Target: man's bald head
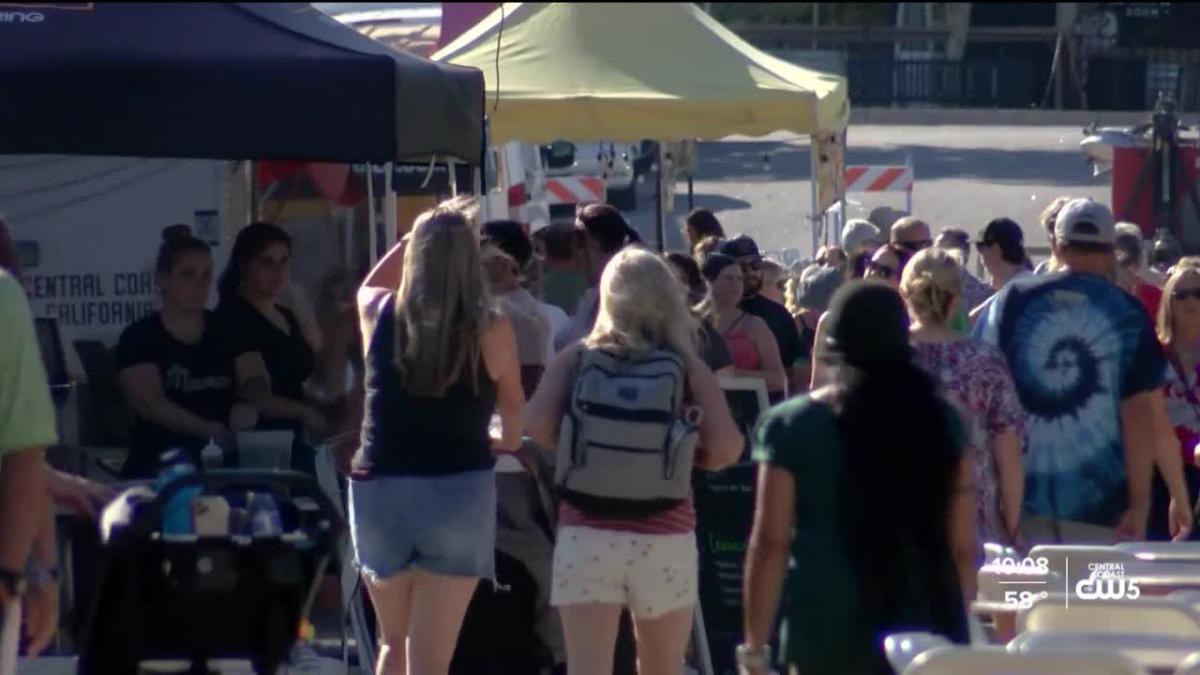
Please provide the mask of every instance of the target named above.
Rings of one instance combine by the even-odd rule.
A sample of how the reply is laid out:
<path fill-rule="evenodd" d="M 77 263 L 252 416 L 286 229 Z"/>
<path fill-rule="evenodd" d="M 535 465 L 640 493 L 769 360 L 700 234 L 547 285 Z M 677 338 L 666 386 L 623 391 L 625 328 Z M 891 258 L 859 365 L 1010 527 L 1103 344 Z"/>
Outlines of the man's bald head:
<path fill-rule="evenodd" d="M 891 243 L 898 245 L 910 251 L 914 252 L 931 247 L 933 243 L 930 226 L 919 218 L 912 216 L 905 216 L 896 221 L 890 229 L 890 239 Z"/>

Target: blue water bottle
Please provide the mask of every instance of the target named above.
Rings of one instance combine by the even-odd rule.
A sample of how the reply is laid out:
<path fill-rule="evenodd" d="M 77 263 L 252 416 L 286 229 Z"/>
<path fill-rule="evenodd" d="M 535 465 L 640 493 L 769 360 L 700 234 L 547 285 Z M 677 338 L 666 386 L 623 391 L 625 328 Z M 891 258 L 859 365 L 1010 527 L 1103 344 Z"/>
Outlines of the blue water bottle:
<path fill-rule="evenodd" d="M 194 534 L 194 527 L 192 511 L 192 501 L 203 492 L 200 485 L 190 485 L 181 488 L 173 494 L 163 506 L 162 519 L 162 534 L 167 535 L 185 535 Z M 161 472 L 156 485 L 156 491 L 160 494 L 176 481 L 183 480 L 196 474 L 196 467 L 184 451 L 175 450 L 164 456 L 165 469 Z"/>

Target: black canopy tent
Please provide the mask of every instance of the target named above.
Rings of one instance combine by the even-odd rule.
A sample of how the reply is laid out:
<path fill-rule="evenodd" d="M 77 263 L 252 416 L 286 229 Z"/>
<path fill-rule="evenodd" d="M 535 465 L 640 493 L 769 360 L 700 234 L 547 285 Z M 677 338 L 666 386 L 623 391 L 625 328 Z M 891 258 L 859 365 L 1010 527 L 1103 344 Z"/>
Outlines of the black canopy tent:
<path fill-rule="evenodd" d="M 479 165 L 484 145 L 484 81 L 481 71 L 433 62 L 388 48 L 331 19 L 305 3 L 0 3 L 0 154 L 65 154 L 220 159 L 287 159 L 336 162 L 422 161 L 437 155 Z"/>

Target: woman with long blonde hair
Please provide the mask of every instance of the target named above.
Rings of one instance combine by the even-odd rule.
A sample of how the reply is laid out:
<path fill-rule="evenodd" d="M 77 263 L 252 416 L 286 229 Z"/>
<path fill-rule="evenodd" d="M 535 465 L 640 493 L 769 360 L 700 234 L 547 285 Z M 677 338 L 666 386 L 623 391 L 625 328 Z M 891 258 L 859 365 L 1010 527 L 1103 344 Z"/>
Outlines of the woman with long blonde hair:
<path fill-rule="evenodd" d="M 1025 414 L 1004 358 L 998 349 L 980 340 L 970 338 L 951 328 L 950 323 L 963 304 L 962 270 L 955 258 L 942 249 L 927 249 L 916 254 L 904 268 L 900 289 L 912 319 L 910 332 L 917 362 L 940 382 L 948 398 L 964 412 L 976 488 L 975 503 L 979 543 L 994 542 L 1009 545 L 1017 543 L 1024 488 L 1022 453 Z"/>
<path fill-rule="evenodd" d="M 366 396 L 361 446 L 352 463 L 350 490 L 350 522 L 355 553 L 378 617 L 381 647 L 376 673 L 447 674 L 465 611 L 480 578 L 493 578 L 496 525 L 495 453 L 515 451 L 520 444 L 524 401 L 512 324 L 493 310 L 483 281 L 477 234 L 466 217 L 453 209 L 437 208 L 418 217 L 410 234 L 381 260 L 359 289 L 358 304 L 365 352 Z M 500 413 L 501 438 L 489 438 L 489 424 L 494 412 Z"/>
<path fill-rule="evenodd" d="M 611 675 L 620 614 L 625 606 L 632 613 L 636 630 L 639 671 L 642 675 L 679 674 L 687 644 L 697 591 L 696 517 L 691 497 L 643 511 L 612 515 L 565 493 L 560 506 L 553 571 L 552 604 L 560 608 L 571 675 Z M 626 248 L 609 261 L 600 280 L 600 309 L 592 333 L 558 353 L 529 404 L 526 429 L 532 439 L 549 448 L 558 445 L 563 419 L 572 401 L 584 359 L 611 356 L 619 369 L 651 356 L 660 361 L 681 360 L 685 377 L 685 401 L 701 411 L 696 466 L 715 471 L 735 461 L 744 444 L 714 374 L 696 354 L 696 321 L 688 307 L 683 286 L 675 281 L 667 264 L 660 257 L 639 248 Z M 639 391 L 619 392 L 625 401 L 638 401 Z M 621 425 L 605 424 L 605 432 L 622 433 Z M 596 449 L 606 438 L 596 440 L 588 436 Z M 607 441 L 617 446 L 621 439 Z"/>
<path fill-rule="evenodd" d="M 1171 270 L 1163 289 L 1163 298 L 1158 311 L 1156 331 L 1171 367 L 1164 393 L 1167 420 L 1160 422 L 1164 427 L 1160 437 L 1173 446 L 1178 441 L 1178 453 L 1181 457 L 1183 481 L 1189 505 L 1194 504 L 1200 492 L 1200 470 L 1197 466 L 1194 452 L 1200 440 L 1200 257 L 1186 257 L 1179 261 Z M 1160 506 L 1153 506 L 1147 533 L 1152 540 L 1179 536 L 1179 531 L 1171 532 L 1156 515 L 1165 511 Z M 1154 482 L 1153 499 L 1160 504 L 1168 500 L 1170 491 L 1163 478 L 1156 475 Z M 1176 483 L 1176 493 L 1182 493 L 1173 466 L 1164 470 L 1160 465 L 1160 472 Z M 1160 462 L 1167 461 L 1168 455 L 1162 454 Z"/>

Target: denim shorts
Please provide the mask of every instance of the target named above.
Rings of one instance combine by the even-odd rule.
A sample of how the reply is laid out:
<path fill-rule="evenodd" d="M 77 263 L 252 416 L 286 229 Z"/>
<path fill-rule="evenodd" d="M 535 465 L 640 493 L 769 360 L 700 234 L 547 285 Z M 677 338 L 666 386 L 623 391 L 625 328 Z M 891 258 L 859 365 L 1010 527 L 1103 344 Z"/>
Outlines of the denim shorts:
<path fill-rule="evenodd" d="M 490 579 L 494 577 L 497 499 L 494 471 L 486 470 L 442 476 L 383 477 L 349 481 L 350 529 L 357 563 L 364 573 L 376 578 L 386 578 L 414 568 L 437 574 Z"/>

